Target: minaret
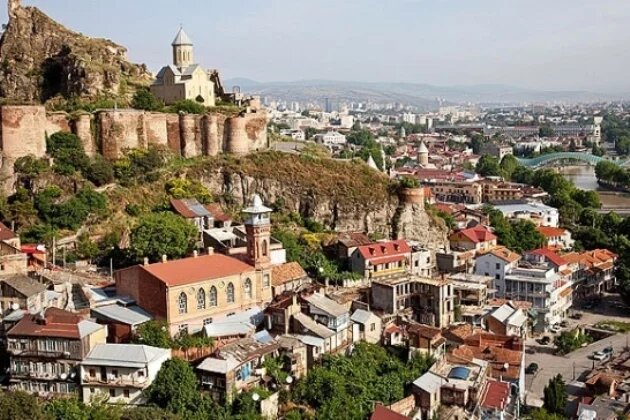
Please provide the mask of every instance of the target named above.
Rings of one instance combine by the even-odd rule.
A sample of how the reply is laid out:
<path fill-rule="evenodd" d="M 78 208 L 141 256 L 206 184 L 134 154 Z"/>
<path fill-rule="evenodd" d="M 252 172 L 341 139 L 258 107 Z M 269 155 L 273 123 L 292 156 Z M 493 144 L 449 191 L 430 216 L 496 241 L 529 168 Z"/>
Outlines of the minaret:
<path fill-rule="evenodd" d="M 246 218 L 245 222 L 247 241 L 247 261 L 256 268 L 260 269 L 268 267 L 271 263 L 270 252 L 271 227 L 270 218 L 271 209 L 264 206 L 262 200 L 258 194 L 254 194 L 249 206 L 243 210 Z"/>
<path fill-rule="evenodd" d="M 424 143 L 422 141 L 418 149 L 418 162 L 421 166 L 425 167 L 428 165 L 429 161 L 429 152 L 427 148 Z"/>
<path fill-rule="evenodd" d="M 192 42 L 188 36 L 185 32 L 181 26 L 178 32 L 172 43 L 173 57 L 173 63 L 178 69 L 185 68 L 193 64 L 193 46 Z"/>

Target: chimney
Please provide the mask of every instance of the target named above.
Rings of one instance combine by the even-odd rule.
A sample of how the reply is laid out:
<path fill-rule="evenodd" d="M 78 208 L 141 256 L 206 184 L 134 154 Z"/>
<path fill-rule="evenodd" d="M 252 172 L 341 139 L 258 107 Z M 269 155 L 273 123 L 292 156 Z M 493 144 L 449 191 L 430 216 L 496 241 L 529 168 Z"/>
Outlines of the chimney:
<path fill-rule="evenodd" d="M 149 259 L 148 257 L 144 257 L 143 260 L 143 265 L 145 266 L 149 265 Z"/>
<path fill-rule="evenodd" d="M 162 256 L 162 263 L 166 263 L 167 261 L 167 257 L 164 253 Z"/>
<path fill-rule="evenodd" d="M 193 251 L 193 256 L 194 258 L 198 257 L 198 251 L 196 250 Z"/>
<path fill-rule="evenodd" d="M 207 247 L 207 254 L 209 255 L 213 255 L 214 253 L 214 248 L 212 247 Z"/>

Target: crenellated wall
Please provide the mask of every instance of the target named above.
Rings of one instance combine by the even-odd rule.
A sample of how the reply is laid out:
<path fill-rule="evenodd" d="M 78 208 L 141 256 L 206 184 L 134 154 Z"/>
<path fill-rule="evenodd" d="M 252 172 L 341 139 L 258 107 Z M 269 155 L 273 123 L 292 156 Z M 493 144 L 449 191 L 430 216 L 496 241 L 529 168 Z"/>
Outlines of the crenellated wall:
<path fill-rule="evenodd" d="M 122 156 L 126 149 L 138 148 L 142 149 L 152 145 L 161 145 L 185 157 L 191 157 L 204 155 L 215 156 L 221 153 L 246 154 L 252 151 L 261 150 L 268 146 L 267 131 L 267 116 L 264 111 L 248 112 L 235 116 L 228 116 L 218 113 L 202 115 L 156 113 L 131 109 L 101 110 L 94 113 L 84 113 L 71 116 L 63 112 L 47 113 L 43 106 L 16 106 L 8 105 L 0 107 L 0 145 L 2 162 L 0 166 L 0 175 L 6 180 L 13 177 L 13 164 L 17 158 L 30 154 L 44 158 L 46 150 L 45 137 L 59 131 L 71 131 L 82 140 L 86 153 L 91 156 L 99 153 L 108 159 L 116 159 Z"/>

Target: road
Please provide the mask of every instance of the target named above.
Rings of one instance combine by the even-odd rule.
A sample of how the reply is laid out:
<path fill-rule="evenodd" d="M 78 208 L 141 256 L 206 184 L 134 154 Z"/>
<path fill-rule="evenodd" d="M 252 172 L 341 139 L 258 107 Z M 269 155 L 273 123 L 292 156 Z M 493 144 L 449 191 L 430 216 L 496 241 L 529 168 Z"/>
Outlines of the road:
<path fill-rule="evenodd" d="M 552 354 L 553 346 L 541 346 L 532 339 L 526 340 L 526 348 L 532 348 L 537 349 L 536 354 L 525 354 L 526 366 L 533 362 L 537 363 L 539 367 L 538 374 L 526 376 L 526 385 L 528 393 L 528 402 L 534 399 L 542 399 L 544 388 L 552 377 L 561 374 L 567 383 L 578 379 L 593 368 L 601 363 L 597 361 L 593 362 L 589 357 L 593 352 L 602 350 L 608 346 L 612 346 L 616 355 L 629 344 L 630 334 L 617 334 L 608 338 L 595 342 L 588 346 L 577 350 L 565 356 L 559 356 Z M 599 313 L 583 311 L 583 318 L 579 321 L 571 320 L 568 329 L 574 328 L 578 323 L 582 325 L 592 325 L 603 320 L 614 320 L 630 322 L 630 311 L 618 303 L 618 298 L 612 296 L 605 299 L 598 307 Z"/>

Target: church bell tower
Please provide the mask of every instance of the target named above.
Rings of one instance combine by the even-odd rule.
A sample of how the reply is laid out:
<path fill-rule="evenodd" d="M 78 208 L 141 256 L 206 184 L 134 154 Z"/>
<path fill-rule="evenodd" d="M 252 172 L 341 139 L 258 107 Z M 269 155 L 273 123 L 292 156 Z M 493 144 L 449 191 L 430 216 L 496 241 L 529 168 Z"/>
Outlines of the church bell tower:
<path fill-rule="evenodd" d="M 173 64 L 179 69 L 186 68 L 194 63 L 193 58 L 193 44 L 191 40 L 185 32 L 181 26 L 175 38 L 172 43 L 173 57 Z"/>
<path fill-rule="evenodd" d="M 254 194 L 249 206 L 242 211 L 245 213 L 245 224 L 247 240 L 247 261 L 257 269 L 267 268 L 271 264 L 270 249 L 271 230 L 270 215 L 272 209 L 264 206 L 262 200 L 258 194 Z"/>

